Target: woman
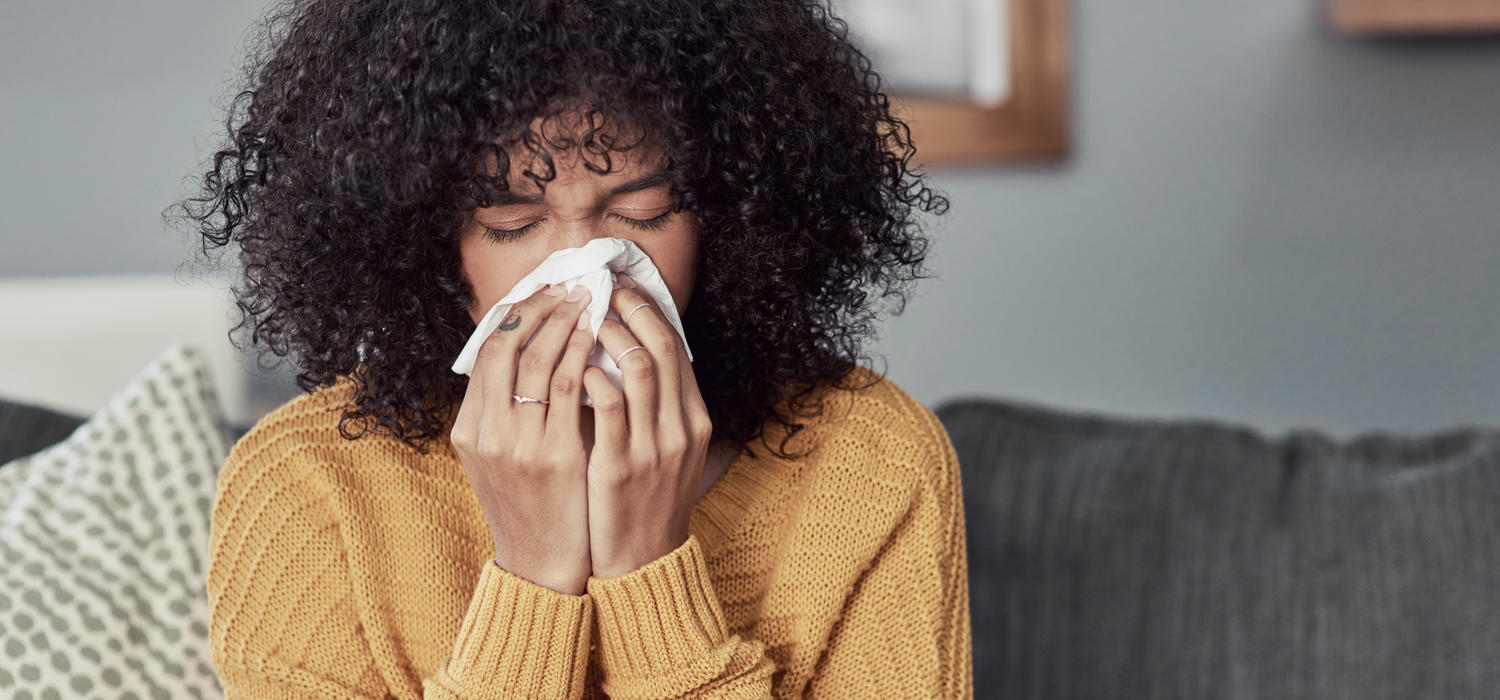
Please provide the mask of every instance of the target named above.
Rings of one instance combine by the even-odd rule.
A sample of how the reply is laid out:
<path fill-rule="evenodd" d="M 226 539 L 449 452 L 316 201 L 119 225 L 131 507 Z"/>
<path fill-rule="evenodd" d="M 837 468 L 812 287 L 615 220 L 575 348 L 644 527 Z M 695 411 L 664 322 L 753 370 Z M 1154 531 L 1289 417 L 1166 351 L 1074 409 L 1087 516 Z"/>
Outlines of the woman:
<path fill-rule="evenodd" d="M 237 248 L 244 276 L 236 294 L 253 342 L 296 360 L 302 395 L 264 418 L 235 447 L 220 476 L 209 552 L 212 656 L 229 697 L 948 697 L 971 695 L 964 531 L 957 463 L 946 433 L 930 411 L 858 361 L 881 298 L 904 302 L 904 287 L 921 276 L 926 246 L 913 217 L 948 206 L 908 165 L 913 146 L 843 24 L 816 3 L 791 0 L 609 2 L 605 0 L 302 0 L 276 9 L 228 118 L 229 139 L 184 210 L 209 246 Z M 604 236 L 628 240 L 647 254 L 669 289 L 694 357 L 646 294 L 621 275 L 597 339 L 587 327 L 586 299 L 553 288 L 520 302 L 484 345 L 470 378 L 449 369 L 479 318 L 545 257 Z M 620 387 L 585 361 L 596 341 L 621 367 Z"/>

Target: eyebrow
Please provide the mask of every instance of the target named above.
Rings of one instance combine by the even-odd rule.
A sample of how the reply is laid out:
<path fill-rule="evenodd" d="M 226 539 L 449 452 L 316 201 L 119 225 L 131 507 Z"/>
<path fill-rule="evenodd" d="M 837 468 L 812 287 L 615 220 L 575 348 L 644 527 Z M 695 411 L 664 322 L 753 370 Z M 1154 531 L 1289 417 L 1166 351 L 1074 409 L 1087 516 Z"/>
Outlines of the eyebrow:
<path fill-rule="evenodd" d="M 611 197 L 653 188 L 668 182 L 667 172 L 663 171 L 657 171 L 615 187 L 608 191 L 607 196 Z M 541 194 L 533 195 L 520 194 L 510 190 L 496 193 L 491 206 L 502 206 L 514 204 L 536 204 L 544 202 Z"/>

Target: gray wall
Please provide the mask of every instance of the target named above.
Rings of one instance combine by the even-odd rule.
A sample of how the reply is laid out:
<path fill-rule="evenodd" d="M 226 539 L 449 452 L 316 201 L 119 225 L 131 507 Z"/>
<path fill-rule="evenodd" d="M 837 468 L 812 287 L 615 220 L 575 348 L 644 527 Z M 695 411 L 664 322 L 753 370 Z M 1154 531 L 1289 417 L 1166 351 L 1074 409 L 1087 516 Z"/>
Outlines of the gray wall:
<path fill-rule="evenodd" d="M 127 3 L 104 0 L 3 0 L 0 4 L 0 276 L 171 271 L 188 255 L 190 242 L 174 231 L 164 231 L 158 215 L 179 193 L 181 183 L 211 151 L 222 128 L 215 104 L 226 90 L 239 41 L 264 4 L 256 1 L 148 0 Z"/>
<path fill-rule="evenodd" d="M 1075 2 L 1075 156 L 1065 165 L 987 172 L 937 172 L 933 180 L 952 194 L 953 207 L 933 263 L 940 277 L 887 331 L 890 374 L 926 402 L 966 395 L 993 395 L 1130 415 L 1215 417 L 1275 431 L 1310 425 L 1339 435 L 1368 429 L 1417 430 L 1463 423 L 1500 424 L 1500 44 L 1500 40 L 1365 42 L 1339 38 L 1325 30 L 1311 0 L 1146 2 Z"/>
<path fill-rule="evenodd" d="M 932 183 L 952 196 L 952 213 L 936 227 L 931 279 L 875 347 L 891 377 L 929 405 L 960 396 L 997 396 L 1068 408 L 1141 416 L 1198 416 L 1245 423 L 1269 431 L 1311 426 L 1341 435 L 1369 429 L 1417 430 L 1465 423 L 1500 424 L 1500 111 L 1500 40 L 1352 42 L 1324 31 L 1313 0 L 1074 1 L 1074 155 L 1066 164 L 933 172 Z M 231 60 L 261 2 L 6 0 L 0 17 L 0 276 L 174 270 L 190 243 L 161 228 L 157 215 L 215 142 Z"/>

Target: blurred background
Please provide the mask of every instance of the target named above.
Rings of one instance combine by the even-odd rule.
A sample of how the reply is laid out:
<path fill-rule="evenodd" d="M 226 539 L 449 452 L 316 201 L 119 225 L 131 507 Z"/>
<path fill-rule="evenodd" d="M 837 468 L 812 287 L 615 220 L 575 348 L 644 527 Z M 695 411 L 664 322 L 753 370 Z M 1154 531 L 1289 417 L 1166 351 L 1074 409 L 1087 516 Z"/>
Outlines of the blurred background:
<path fill-rule="evenodd" d="M 950 215 L 932 224 L 931 278 L 871 349 L 876 366 L 929 407 L 959 397 L 990 396 L 1117 415 L 1212 418 L 1274 432 L 1306 426 L 1341 436 L 1374 429 L 1403 431 L 1500 423 L 1500 41 L 1492 39 L 1355 39 L 1332 32 L 1312 0 L 1076 1 L 1070 4 L 1070 153 L 1058 162 L 929 168 L 930 183 L 952 199 Z M 218 143 L 240 47 L 264 3 L 157 0 L 123 3 L 74 0 L 7 0 L 0 9 L 0 374 L 0 395 L 80 412 L 101 403 L 178 334 L 207 343 L 230 418 L 249 423 L 293 394 L 285 371 L 268 373 L 236 355 L 223 336 L 232 319 L 224 280 L 188 261 L 195 246 L 159 219 Z"/>

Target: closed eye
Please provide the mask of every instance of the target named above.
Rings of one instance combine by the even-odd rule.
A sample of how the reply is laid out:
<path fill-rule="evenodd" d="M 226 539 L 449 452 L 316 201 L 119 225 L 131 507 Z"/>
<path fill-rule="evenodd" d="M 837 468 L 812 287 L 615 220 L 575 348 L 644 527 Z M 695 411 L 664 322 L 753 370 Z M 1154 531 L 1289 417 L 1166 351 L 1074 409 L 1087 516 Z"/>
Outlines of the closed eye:
<path fill-rule="evenodd" d="M 521 227 L 514 229 L 500 229 L 482 225 L 483 233 L 489 238 L 498 242 L 503 242 L 520 238 L 527 232 L 545 220 L 545 216 L 543 218 Z"/>
<path fill-rule="evenodd" d="M 658 230 L 667 225 L 668 219 L 672 216 L 673 212 L 669 211 L 658 216 L 644 220 L 640 220 L 616 215 L 616 217 L 631 226 L 643 230 Z"/>
<path fill-rule="evenodd" d="M 483 232 L 487 237 L 499 242 L 503 242 L 521 238 L 532 229 L 544 221 L 546 216 L 532 223 L 513 229 L 500 229 L 482 225 Z M 616 215 L 613 216 L 627 225 L 640 230 L 660 230 L 666 226 L 674 212 L 669 211 L 658 216 L 643 220 Z"/>

